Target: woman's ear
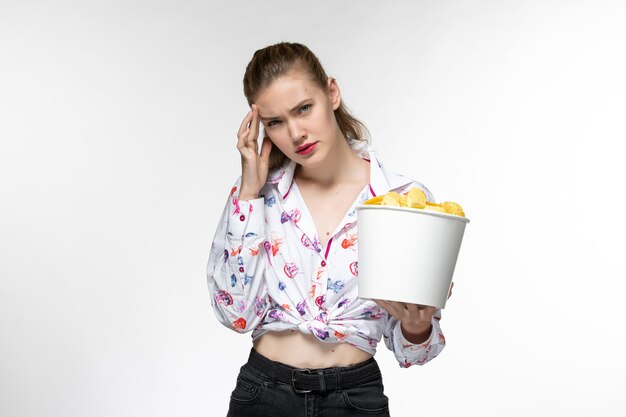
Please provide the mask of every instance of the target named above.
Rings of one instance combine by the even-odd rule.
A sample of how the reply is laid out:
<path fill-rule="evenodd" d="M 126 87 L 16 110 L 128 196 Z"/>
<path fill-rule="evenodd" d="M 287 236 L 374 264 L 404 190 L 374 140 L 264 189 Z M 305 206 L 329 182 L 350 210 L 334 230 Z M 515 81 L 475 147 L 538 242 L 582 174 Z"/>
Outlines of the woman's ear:
<path fill-rule="evenodd" d="M 334 111 L 338 109 L 341 103 L 341 95 L 339 87 L 336 81 L 333 77 L 327 77 L 327 92 Z"/>

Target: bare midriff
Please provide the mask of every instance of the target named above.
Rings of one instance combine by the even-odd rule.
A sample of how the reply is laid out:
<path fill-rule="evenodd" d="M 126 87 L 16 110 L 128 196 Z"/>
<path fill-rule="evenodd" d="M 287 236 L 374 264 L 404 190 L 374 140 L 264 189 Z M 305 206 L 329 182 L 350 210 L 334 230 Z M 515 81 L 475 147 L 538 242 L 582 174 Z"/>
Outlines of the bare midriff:
<path fill-rule="evenodd" d="M 253 341 L 253 347 L 260 354 L 272 360 L 296 367 L 309 369 L 318 368 L 350 366 L 368 360 L 372 355 L 354 346 L 344 342 L 336 343 L 328 343 L 320 341 L 313 334 L 305 334 L 297 330 L 277 331 L 268 331 Z"/>

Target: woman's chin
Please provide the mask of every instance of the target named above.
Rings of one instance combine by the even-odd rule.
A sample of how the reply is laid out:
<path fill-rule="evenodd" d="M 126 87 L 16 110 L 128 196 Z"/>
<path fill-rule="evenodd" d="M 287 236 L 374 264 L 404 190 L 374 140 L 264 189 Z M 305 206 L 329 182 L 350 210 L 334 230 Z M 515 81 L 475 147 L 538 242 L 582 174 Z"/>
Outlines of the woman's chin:
<path fill-rule="evenodd" d="M 299 156 L 296 160 L 296 162 L 304 167 L 309 168 L 316 168 L 320 167 L 324 165 L 323 163 L 325 159 L 322 155 L 318 154 L 314 154 L 309 156 L 303 157 Z"/>

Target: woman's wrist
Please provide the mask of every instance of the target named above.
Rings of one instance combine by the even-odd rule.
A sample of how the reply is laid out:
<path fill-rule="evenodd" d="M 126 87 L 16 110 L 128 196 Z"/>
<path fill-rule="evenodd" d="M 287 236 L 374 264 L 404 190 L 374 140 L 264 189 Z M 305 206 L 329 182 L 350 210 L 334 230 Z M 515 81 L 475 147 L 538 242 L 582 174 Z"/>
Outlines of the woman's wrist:
<path fill-rule="evenodd" d="M 248 201 L 253 200 L 258 198 L 258 193 L 254 194 L 251 193 L 241 192 L 239 195 L 238 199 L 241 201 Z"/>
<path fill-rule="evenodd" d="M 256 192 L 251 192 L 250 187 L 247 187 L 245 183 L 240 189 L 240 190 L 238 198 L 240 201 L 246 201 L 253 200 L 258 198 L 258 191 Z"/>
<path fill-rule="evenodd" d="M 432 330 L 432 324 L 430 324 L 424 329 L 416 329 L 409 331 L 404 329 L 401 322 L 401 331 L 405 339 L 409 342 L 413 344 L 419 344 L 423 343 L 428 340 L 431 334 Z"/>

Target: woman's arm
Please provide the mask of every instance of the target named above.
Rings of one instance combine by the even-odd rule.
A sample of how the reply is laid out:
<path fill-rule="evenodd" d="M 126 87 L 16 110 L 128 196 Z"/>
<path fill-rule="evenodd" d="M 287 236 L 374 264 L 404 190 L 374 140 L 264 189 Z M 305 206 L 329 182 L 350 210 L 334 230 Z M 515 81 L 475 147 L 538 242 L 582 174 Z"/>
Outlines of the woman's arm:
<path fill-rule="evenodd" d="M 421 343 L 412 343 L 404 336 L 401 326 L 401 322 L 397 319 L 388 314 L 383 334 L 385 344 L 394 354 L 398 362 L 400 367 L 407 368 L 413 365 L 422 365 L 433 359 L 442 351 L 445 346 L 445 338 L 440 327 L 441 311 L 439 308 L 433 315 L 431 321 L 431 331 L 427 339 Z"/>
<path fill-rule="evenodd" d="M 240 201 L 238 197 L 242 178 L 239 177 L 232 189 L 223 212 L 212 242 L 207 268 L 207 280 L 213 309 L 218 319 L 224 326 L 241 333 L 247 332 L 254 329 L 264 317 L 269 308 L 269 300 L 265 276 L 266 254 L 264 247 L 265 235 L 265 215 L 264 198 L 258 198 L 247 201 Z"/>

